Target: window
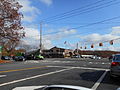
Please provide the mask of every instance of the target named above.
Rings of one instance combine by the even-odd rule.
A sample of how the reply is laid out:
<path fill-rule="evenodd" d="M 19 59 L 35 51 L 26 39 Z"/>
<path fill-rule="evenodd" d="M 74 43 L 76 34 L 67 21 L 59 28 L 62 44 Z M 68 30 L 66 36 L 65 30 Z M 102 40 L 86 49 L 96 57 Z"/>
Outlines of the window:
<path fill-rule="evenodd" d="M 113 60 L 120 61 L 120 55 L 115 55 L 117 56 L 114 56 Z"/>

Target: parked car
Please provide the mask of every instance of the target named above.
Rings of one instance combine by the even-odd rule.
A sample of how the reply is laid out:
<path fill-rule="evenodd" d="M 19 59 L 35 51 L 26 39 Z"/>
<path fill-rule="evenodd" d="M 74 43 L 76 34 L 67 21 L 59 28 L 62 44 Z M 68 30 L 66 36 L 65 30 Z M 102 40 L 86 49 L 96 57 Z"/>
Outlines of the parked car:
<path fill-rule="evenodd" d="M 13 58 L 9 56 L 2 56 L 1 59 L 4 60 L 11 60 Z"/>
<path fill-rule="evenodd" d="M 74 55 L 70 58 L 81 58 L 81 56 L 79 55 Z"/>
<path fill-rule="evenodd" d="M 35 55 L 34 59 L 37 60 L 43 60 L 45 58 L 41 55 Z"/>
<path fill-rule="evenodd" d="M 94 56 L 91 57 L 91 59 L 99 60 L 103 58 L 102 57 L 94 55 Z"/>
<path fill-rule="evenodd" d="M 26 60 L 25 57 L 21 56 L 15 56 L 12 58 L 16 61 L 25 61 Z"/>
<path fill-rule="evenodd" d="M 34 55 L 32 54 L 30 55 L 25 55 L 26 59 L 29 60 L 34 60 Z"/>
<path fill-rule="evenodd" d="M 110 68 L 110 74 L 111 78 L 118 76 L 120 76 L 120 54 L 117 54 L 113 56 Z"/>

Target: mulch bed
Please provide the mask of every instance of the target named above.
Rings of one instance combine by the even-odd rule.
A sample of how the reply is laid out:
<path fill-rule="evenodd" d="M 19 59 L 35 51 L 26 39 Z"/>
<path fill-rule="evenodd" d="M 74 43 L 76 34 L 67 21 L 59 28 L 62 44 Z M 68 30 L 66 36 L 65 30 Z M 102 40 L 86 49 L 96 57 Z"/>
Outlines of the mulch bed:
<path fill-rule="evenodd" d="M 4 60 L 0 60 L 0 63 L 11 63 L 13 61 Z"/>

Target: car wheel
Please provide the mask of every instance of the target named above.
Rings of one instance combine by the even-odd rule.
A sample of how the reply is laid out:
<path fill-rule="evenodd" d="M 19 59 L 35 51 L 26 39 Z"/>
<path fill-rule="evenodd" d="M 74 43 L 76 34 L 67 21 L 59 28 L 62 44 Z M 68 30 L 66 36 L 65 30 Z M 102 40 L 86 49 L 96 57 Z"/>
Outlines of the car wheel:
<path fill-rule="evenodd" d="M 22 60 L 25 61 L 25 59 Z"/>

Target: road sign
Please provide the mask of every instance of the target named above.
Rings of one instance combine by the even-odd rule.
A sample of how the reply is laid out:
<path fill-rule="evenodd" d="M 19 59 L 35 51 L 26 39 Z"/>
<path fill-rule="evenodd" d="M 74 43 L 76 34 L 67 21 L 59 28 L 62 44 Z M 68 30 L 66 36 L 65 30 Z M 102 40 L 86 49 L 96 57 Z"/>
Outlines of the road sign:
<path fill-rule="evenodd" d="M 0 54 L 2 51 L 2 46 L 0 46 Z"/>

